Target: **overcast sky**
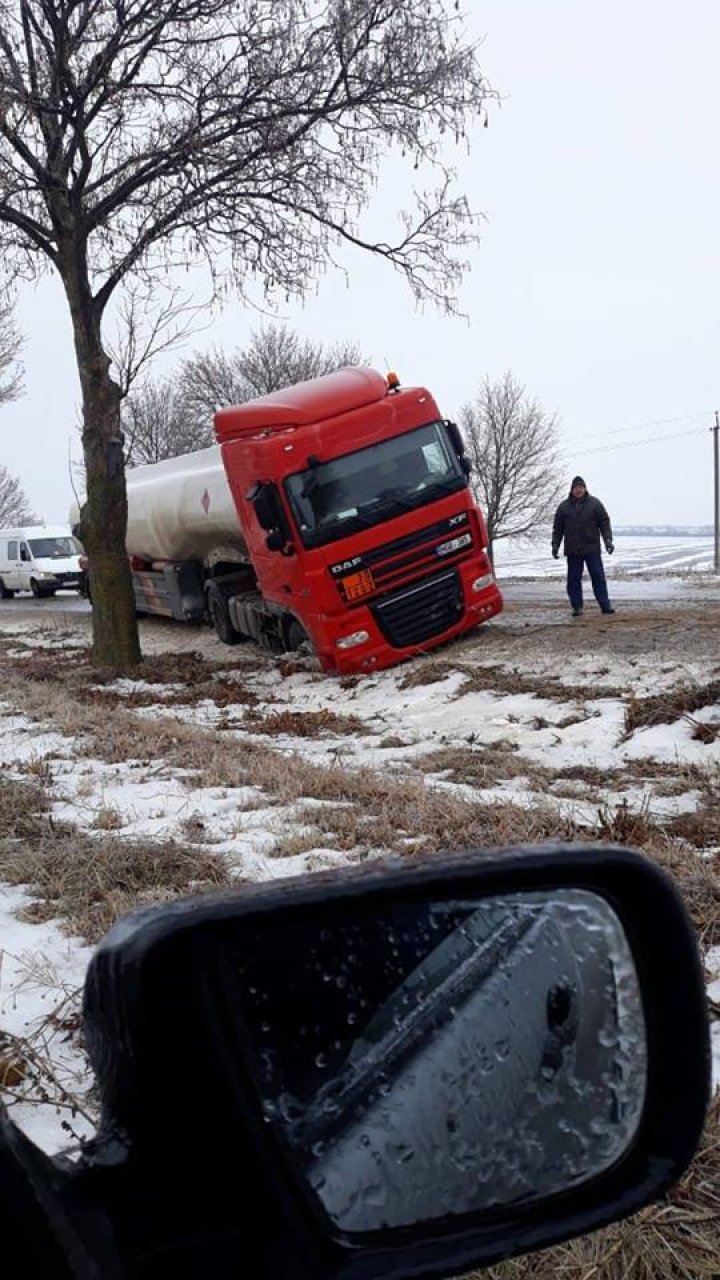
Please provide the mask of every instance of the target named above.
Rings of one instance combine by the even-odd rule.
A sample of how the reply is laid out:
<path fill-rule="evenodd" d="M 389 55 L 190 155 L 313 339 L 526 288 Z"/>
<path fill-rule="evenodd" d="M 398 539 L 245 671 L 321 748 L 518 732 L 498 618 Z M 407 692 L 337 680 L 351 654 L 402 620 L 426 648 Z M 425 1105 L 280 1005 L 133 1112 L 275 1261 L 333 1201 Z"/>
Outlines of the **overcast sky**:
<path fill-rule="evenodd" d="M 485 39 L 481 62 L 505 101 L 490 112 L 490 128 L 477 130 L 460 178 L 472 205 L 488 218 L 459 301 L 468 319 L 449 319 L 427 308 L 418 313 L 405 283 L 386 266 L 354 251 L 344 256 L 349 280 L 337 271 L 325 277 L 316 296 L 280 315 L 308 337 L 354 339 L 380 368 L 395 367 L 404 382 L 428 385 L 449 417 L 471 398 L 482 379 L 510 369 L 545 406 L 559 412 L 568 478 L 580 471 L 619 523 L 709 523 L 712 517 L 711 426 L 720 395 L 718 320 L 720 289 L 720 5 L 715 0 L 470 0 L 470 26 Z M 20 477 L 32 506 L 46 522 L 65 521 L 72 496 L 67 455 L 81 455 L 75 428 L 78 397 L 69 323 L 58 287 L 49 280 L 21 289 L 19 319 L 25 335 L 26 396 L 0 413 L 0 461 Z M 242 344 L 261 321 L 257 314 L 229 304 L 188 347 Z M 374 226 L 390 220 L 404 196 L 398 173 L 388 168 L 382 176 L 371 217 Z"/>

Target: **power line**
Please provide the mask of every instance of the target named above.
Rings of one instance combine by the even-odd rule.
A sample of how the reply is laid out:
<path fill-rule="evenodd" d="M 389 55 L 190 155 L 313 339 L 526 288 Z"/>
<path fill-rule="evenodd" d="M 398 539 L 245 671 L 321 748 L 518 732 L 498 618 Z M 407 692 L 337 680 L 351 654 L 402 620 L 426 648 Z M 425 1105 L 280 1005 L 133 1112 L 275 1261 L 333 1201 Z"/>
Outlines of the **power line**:
<path fill-rule="evenodd" d="M 603 430 L 585 433 L 581 436 L 571 437 L 568 443 L 575 444 L 580 444 L 589 439 L 613 436 L 629 432 L 645 430 L 655 426 L 665 426 L 680 422 L 692 421 L 697 419 L 710 417 L 711 410 L 689 413 L 665 419 L 650 420 L 630 426 L 615 428 L 607 431 Z"/>
<path fill-rule="evenodd" d="M 584 456 L 615 452 L 650 444 L 655 445 L 668 441 L 686 438 L 703 434 L 705 428 L 697 428 L 687 432 L 681 432 L 657 436 L 648 436 L 639 440 L 625 442 L 613 445 L 596 447 L 592 449 L 582 451 Z"/>
<path fill-rule="evenodd" d="M 654 435 L 645 437 L 639 440 L 625 442 L 613 445 L 596 447 L 591 449 L 582 449 L 583 456 L 612 453 L 626 449 L 643 446 L 648 444 L 657 445 L 664 442 L 696 436 L 704 433 L 705 428 L 696 428 L 690 431 L 674 433 L 658 436 Z M 567 446 L 563 443 L 561 447 L 562 451 L 567 452 Z M 576 448 L 571 451 L 576 453 L 580 451 Z"/>

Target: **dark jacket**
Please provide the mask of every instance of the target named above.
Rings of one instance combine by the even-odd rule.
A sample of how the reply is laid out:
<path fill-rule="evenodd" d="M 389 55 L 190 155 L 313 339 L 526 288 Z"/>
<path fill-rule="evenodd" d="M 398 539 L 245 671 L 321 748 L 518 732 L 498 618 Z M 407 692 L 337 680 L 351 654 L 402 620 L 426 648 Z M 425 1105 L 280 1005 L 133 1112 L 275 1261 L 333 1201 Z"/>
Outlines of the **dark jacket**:
<path fill-rule="evenodd" d="M 611 546 L 613 541 L 611 525 L 607 511 L 599 500 L 586 492 L 582 499 L 576 501 L 571 495 L 558 506 L 554 520 L 552 539 L 552 553 L 558 551 L 564 538 L 564 552 L 566 556 L 580 556 L 600 552 L 600 536 L 602 535 L 606 548 Z"/>

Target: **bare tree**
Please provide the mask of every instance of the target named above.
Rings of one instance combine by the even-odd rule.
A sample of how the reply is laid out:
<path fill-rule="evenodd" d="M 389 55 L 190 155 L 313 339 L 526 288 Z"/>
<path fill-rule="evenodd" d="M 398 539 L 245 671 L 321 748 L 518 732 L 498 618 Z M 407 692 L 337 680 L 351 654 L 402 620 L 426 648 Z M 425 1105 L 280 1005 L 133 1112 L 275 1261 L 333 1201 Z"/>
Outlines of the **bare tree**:
<path fill-rule="evenodd" d="M 350 342 L 323 343 L 302 338 L 286 324 L 271 324 L 252 333 L 247 346 L 232 353 L 215 350 L 197 355 L 184 362 L 179 375 L 179 391 L 195 440 L 209 444 L 213 440 L 212 417 L 220 407 L 239 403 L 333 371 L 343 366 L 367 363 L 358 346 Z"/>
<path fill-rule="evenodd" d="M 127 465 L 134 466 L 151 463 L 204 447 L 205 441 L 199 442 L 194 438 L 182 411 L 182 400 L 172 379 L 168 378 L 161 381 L 147 381 L 131 392 L 123 406 L 122 418 L 125 440 Z"/>
<path fill-rule="evenodd" d="M 175 289 L 149 312 L 142 293 L 132 286 L 124 291 L 119 303 L 117 321 L 118 338 L 116 342 L 108 342 L 107 347 L 113 369 L 113 375 L 119 386 L 121 399 L 125 399 L 137 383 L 147 377 L 149 368 L 156 356 L 185 341 L 189 334 L 198 327 L 197 318 L 205 309 L 201 306 L 194 306 Z"/>
<path fill-rule="evenodd" d="M 452 307 L 466 248 L 475 241 L 476 227 L 441 158 L 442 140 L 462 137 L 492 95 L 452 0 L 211 0 L 168 0 L 163 6 L 142 0 L 0 0 L 0 249 L 8 271 L 33 277 L 43 265 L 58 272 L 68 302 L 81 387 L 87 499 L 82 511 L 81 536 L 90 558 L 95 662 L 126 668 L 141 659 L 131 581 L 125 549 L 127 510 L 120 414 L 121 390 L 112 374 L 102 322 L 110 299 L 130 276 L 150 290 L 173 265 L 204 262 L 215 285 L 301 296 L 343 242 L 378 254 L 402 271 L 415 295 Z M 389 147 L 437 173 L 434 190 L 415 193 L 415 209 L 381 241 L 365 236 L 358 220 L 375 180 L 380 156 Z"/>
<path fill-rule="evenodd" d="M 368 362 L 356 345 L 349 342 L 327 344 L 302 338 L 286 325 L 268 325 L 252 333 L 247 346 L 232 353 L 216 349 L 192 356 L 183 362 L 176 375 L 155 383 L 147 379 L 130 391 L 123 405 L 122 417 L 126 446 L 126 459 L 129 465 L 151 462 L 207 447 L 214 443 L 213 416 L 218 409 L 333 371 L 346 365 L 360 365 Z"/>
<path fill-rule="evenodd" d="M 22 370 L 19 360 L 22 340 L 16 329 L 11 306 L 7 300 L 0 300 L 0 406 L 17 398 L 22 392 Z"/>
<path fill-rule="evenodd" d="M 471 483 L 486 517 L 491 559 L 495 542 L 502 538 L 530 533 L 546 523 L 558 501 L 563 488 L 558 457 L 558 423 L 556 415 L 546 412 L 537 401 L 528 397 L 524 388 L 509 371 L 495 383 L 486 379 L 477 397 L 462 408 L 461 413 L 467 452 L 472 465 Z"/>
<path fill-rule="evenodd" d="M 33 514 L 19 480 L 11 475 L 4 466 L 0 464 L 0 528 L 8 528 L 21 525 L 31 525 L 37 522 L 37 517 Z"/>

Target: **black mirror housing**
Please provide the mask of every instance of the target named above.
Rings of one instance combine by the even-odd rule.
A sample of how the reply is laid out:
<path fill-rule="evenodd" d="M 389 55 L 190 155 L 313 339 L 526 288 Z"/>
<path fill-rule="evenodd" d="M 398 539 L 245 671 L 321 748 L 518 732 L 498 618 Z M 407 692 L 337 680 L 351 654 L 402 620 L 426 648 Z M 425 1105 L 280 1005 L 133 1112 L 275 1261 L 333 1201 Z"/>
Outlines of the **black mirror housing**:
<path fill-rule="evenodd" d="M 258 482 L 247 495 L 248 500 L 252 502 L 258 522 L 263 530 L 269 533 L 278 527 L 280 511 L 279 499 L 274 484 L 267 482 Z"/>
<path fill-rule="evenodd" d="M 310 1280 L 356 1280 L 451 1275 L 593 1230 L 658 1198 L 685 1169 L 698 1144 L 709 1094 L 709 1043 L 703 983 L 695 936 L 671 879 L 642 856 L 614 847 L 579 847 L 480 852 L 420 864 L 398 861 L 259 887 L 138 911 L 111 930 L 91 961 L 85 992 L 86 1038 L 102 1098 L 103 1122 L 88 1159 L 96 1170 L 96 1186 L 119 1233 L 138 1221 L 124 1247 L 127 1255 L 153 1253 L 179 1275 L 235 1275 L 240 1264 L 277 1276 L 306 1276 Z M 293 952 L 284 942 L 302 930 L 315 937 L 335 918 L 376 920 L 380 912 L 435 902 L 454 904 L 472 894 L 474 903 L 520 893 L 559 896 L 569 891 L 595 894 L 615 912 L 631 951 L 641 995 L 647 1049 L 643 1107 L 631 1142 L 612 1166 L 558 1194 L 408 1224 L 358 1237 L 338 1227 L 311 1189 L 294 1150 L 268 1116 L 258 1084 L 257 1049 L 239 994 L 237 959 L 250 938 L 264 938 L 266 967 L 276 972 L 279 990 Z M 188 1099 L 201 1090 L 203 1107 L 197 1115 Z M 123 1187 L 121 1203 L 113 1204 L 117 1184 Z"/>

